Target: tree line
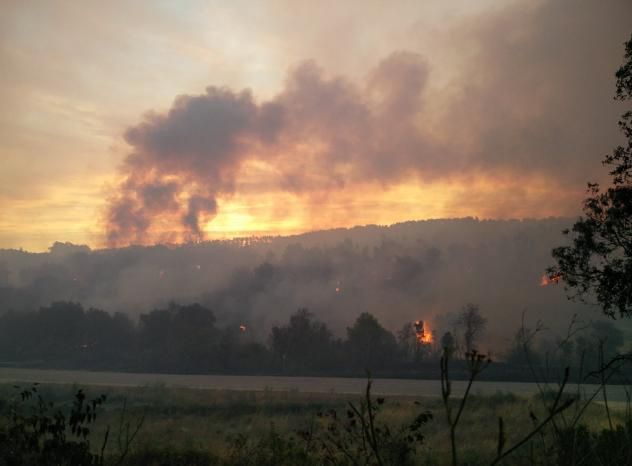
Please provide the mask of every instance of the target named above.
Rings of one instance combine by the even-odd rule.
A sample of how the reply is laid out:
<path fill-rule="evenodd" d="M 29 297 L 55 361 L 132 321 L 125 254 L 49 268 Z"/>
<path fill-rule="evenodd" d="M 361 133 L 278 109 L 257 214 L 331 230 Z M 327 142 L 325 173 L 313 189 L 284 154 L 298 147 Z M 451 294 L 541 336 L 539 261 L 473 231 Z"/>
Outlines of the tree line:
<path fill-rule="evenodd" d="M 433 334 L 423 322 L 407 322 L 395 333 L 388 330 L 371 313 L 361 313 L 340 339 L 327 325 L 306 309 L 297 310 L 285 324 L 272 327 L 266 338 L 260 338 L 249 324 L 220 326 L 213 311 L 199 304 L 182 305 L 174 303 L 141 315 L 136 323 L 123 313 L 110 313 L 71 302 L 56 302 L 32 312 L 6 312 L 0 316 L 0 364 L 24 367 L 44 367 L 152 372 L 187 373 L 340 375 L 361 376 L 368 371 L 377 376 L 437 377 L 437 361 L 444 348 L 448 348 L 457 361 L 473 350 L 483 349 L 487 319 L 475 304 L 468 304 L 448 322 L 450 328 Z M 507 352 L 495 355 L 496 378 L 518 379 L 526 364 L 564 366 L 580 359 L 587 365 L 597 361 L 596 343 L 601 342 L 607 354 L 615 354 L 624 342 L 622 332 L 609 322 L 600 322 L 574 332 L 572 337 L 545 340 L 536 338 L 539 329 L 519 328 Z"/>

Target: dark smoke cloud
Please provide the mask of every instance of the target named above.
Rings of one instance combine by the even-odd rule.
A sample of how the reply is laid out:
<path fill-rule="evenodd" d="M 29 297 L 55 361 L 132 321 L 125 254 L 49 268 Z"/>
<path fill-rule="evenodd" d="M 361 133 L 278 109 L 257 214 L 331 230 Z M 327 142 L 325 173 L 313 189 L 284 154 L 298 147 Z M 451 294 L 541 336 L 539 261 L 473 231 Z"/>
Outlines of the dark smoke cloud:
<path fill-rule="evenodd" d="M 178 217 L 188 236 L 194 239 L 202 236 L 201 219 L 211 219 L 217 212 L 217 197 L 234 192 L 237 174 L 243 162 L 250 159 L 260 159 L 274 165 L 279 172 L 279 186 L 296 193 L 325 188 L 339 188 L 352 181 L 396 178 L 402 175 L 401 167 L 409 165 L 428 146 L 413 122 L 420 109 L 420 96 L 426 81 L 428 67 L 420 56 L 412 53 L 398 52 L 385 59 L 372 73 L 367 88 L 361 88 L 340 77 L 329 78 L 314 62 L 304 62 L 290 73 L 284 91 L 271 101 L 258 104 L 248 91 L 239 92 L 211 87 L 201 96 L 179 96 L 165 115 L 149 113 L 139 125 L 126 130 L 125 139 L 134 148 L 123 168 L 126 178 L 117 196 L 111 201 L 108 213 L 108 240 L 113 244 L 142 241 L 154 218 L 164 215 Z"/>
<path fill-rule="evenodd" d="M 128 156 L 123 169 L 126 178 L 108 209 L 108 241 L 113 244 L 125 242 L 141 242 L 155 217 L 166 214 L 180 218 L 182 224 L 193 238 L 201 237 L 200 216 L 213 217 L 217 210 L 216 196 L 220 193 L 230 193 L 234 188 L 235 176 L 249 149 L 258 143 L 269 144 L 275 139 L 282 119 L 281 108 L 273 104 L 257 105 L 248 91 L 237 93 L 230 90 L 209 87 L 203 95 L 178 97 L 166 115 L 151 113 L 146 115 L 142 123 L 125 131 L 125 139 L 133 147 L 133 153 Z"/>
<path fill-rule="evenodd" d="M 167 114 L 148 113 L 139 125 L 129 128 L 124 137 L 133 149 L 123 167 L 124 182 L 110 201 L 107 218 L 108 241 L 113 245 L 144 241 L 160 219 L 179 223 L 181 238 L 194 239 L 203 237 L 203 223 L 212 219 L 218 211 L 219 200 L 234 193 L 241 167 L 249 161 L 262 162 L 273 168 L 268 185 L 303 196 L 352 186 L 357 183 L 376 182 L 387 185 L 414 175 L 423 180 L 453 179 L 482 172 L 487 177 L 515 178 L 517 186 L 531 175 L 556 180 L 563 191 L 590 177 L 594 166 L 617 140 L 616 119 L 620 111 L 612 102 L 612 73 L 621 59 L 621 44 L 627 37 L 632 9 L 629 3 L 614 3 L 607 8 L 595 3 L 562 1 L 537 4 L 518 4 L 462 25 L 453 35 L 453 45 L 464 49 L 461 75 L 441 93 L 431 96 L 427 89 L 432 69 L 425 58 L 414 52 L 396 52 L 383 59 L 359 85 L 339 76 L 330 76 L 314 62 L 306 61 L 289 72 L 283 91 L 269 101 L 258 102 L 249 91 L 236 92 L 226 88 L 209 87 L 203 95 L 178 97 Z M 502 207 L 511 211 L 513 204 Z"/>
<path fill-rule="evenodd" d="M 183 222 L 195 237 L 200 237 L 202 234 L 199 223 L 199 219 L 202 214 L 205 214 L 214 216 L 217 211 L 217 202 L 212 198 L 194 195 L 189 198 L 188 203 L 188 209 L 183 218 Z"/>

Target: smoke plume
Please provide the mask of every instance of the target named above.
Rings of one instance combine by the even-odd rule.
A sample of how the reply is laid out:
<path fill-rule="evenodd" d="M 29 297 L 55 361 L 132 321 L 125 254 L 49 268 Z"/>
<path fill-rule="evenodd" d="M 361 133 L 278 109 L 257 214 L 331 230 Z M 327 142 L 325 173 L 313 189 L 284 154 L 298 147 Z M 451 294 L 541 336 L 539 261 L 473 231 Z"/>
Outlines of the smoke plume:
<path fill-rule="evenodd" d="M 218 197 L 232 194 L 242 163 L 254 160 L 273 166 L 278 176 L 275 182 L 283 189 L 297 193 L 318 189 L 338 187 L 357 180 L 396 179 L 405 167 L 431 171 L 433 151 L 415 120 L 421 108 L 421 98 L 429 68 L 420 55 L 398 52 L 381 62 L 371 74 L 365 87 L 359 87 L 340 77 L 328 77 L 314 62 L 305 62 L 289 73 L 284 91 L 270 101 L 257 103 L 249 91 L 234 92 L 230 89 L 209 87 L 203 95 L 178 97 L 167 114 L 148 113 L 142 122 L 126 131 L 125 139 L 134 150 L 126 159 L 123 169 L 124 180 L 108 208 L 108 241 L 114 245 L 129 242 L 141 242 L 158 219 L 177 219 L 184 235 L 192 240 L 203 237 L 202 222 L 211 220 L 218 210 Z"/>
<path fill-rule="evenodd" d="M 147 113 L 139 124 L 126 130 L 125 139 L 132 149 L 122 168 L 122 182 L 108 204 L 106 223 L 108 244 L 148 243 L 163 231 L 173 232 L 179 240 L 203 239 L 206 223 L 214 219 L 223 201 L 235 193 L 246 166 L 255 173 L 256 185 L 306 198 L 329 192 L 369 184 L 387 186 L 410 178 L 421 181 L 458 180 L 463 187 L 482 174 L 489 180 L 501 179 L 505 186 L 503 199 L 493 199 L 498 190 L 490 190 L 483 196 L 466 190 L 451 201 L 460 203 L 477 202 L 490 213 L 519 212 L 530 194 L 527 184 L 535 179 L 542 184 L 531 191 L 545 199 L 541 192 L 558 192 L 565 205 L 576 205 L 577 190 L 595 173 L 592 169 L 617 138 L 616 119 L 619 111 L 612 101 L 612 73 L 621 57 L 627 6 L 618 4 L 606 10 L 597 5 L 554 2 L 529 6 L 520 3 L 463 25 L 453 36 L 454 47 L 468 46 L 459 65 L 463 72 L 434 93 L 429 91 L 432 68 L 428 59 L 416 52 L 396 51 L 382 60 L 358 82 L 327 72 L 312 61 L 305 61 L 289 71 L 282 90 L 268 100 L 259 100 L 248 90 L 208 87 L 203 95 L 180 95 L 166 113 Z"/>

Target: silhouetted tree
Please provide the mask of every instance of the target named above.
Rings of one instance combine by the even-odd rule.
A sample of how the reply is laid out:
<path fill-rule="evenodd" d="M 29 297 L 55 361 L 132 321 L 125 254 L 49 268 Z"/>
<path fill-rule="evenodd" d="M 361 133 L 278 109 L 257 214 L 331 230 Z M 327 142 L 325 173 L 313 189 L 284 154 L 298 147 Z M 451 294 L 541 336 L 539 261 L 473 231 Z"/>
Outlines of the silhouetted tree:
<path fill-rule="evenodd" d="M 397 343 L 399 351 L 398 357 L 404 362 L 419 362 L 430 357 L 432 353 L 432 346 L 428 343 L 423 343 L 418 340 L 414 324 L 408 321 L 397 334 Z"/>
<path fill-rule="evenodd" d="M 616 355 L 624 344 L 625 342 L 623 332 L 611 322 L 605 321 L 598 321 L 593 323 L 591 333 L 594 339 L 603 344 L 604 357 L 608 359 Z"/>
<path fill-rule="evenodd" d="M 266 346 L 261 343 L 251 340 L 239 327 L 229 326 L 220 331 L 220 335 L 217 358 L 219 364 L 219 368 L 222 372 L 235 373 L 242 373 L 246 372 L 252 374 L 265 373 L 270 367 L 271 363 L 270 352 Z"/>
<path fill-rule="evenodd" d="M 479 337 L 485 330 L 487 322 L 487 319 L 481 315 L 478 306 L 471 303 L 467 303 L 458 316 L 456 323 L 463 331 L 463 339 L 465 346 L 465 351 L 468 353 L 475 349 L 475 345 Z"/>
<path fill-rule="evenodd" d="M 65 302 L 53 302 L 50 306 L 41 308 L 38 314 L 37 325 L 34 334 L 37 338 L 33 343 L 38 355 L 44 359 L 53 360 L 59 360 L 81 349 L 85 343 L 83 336 L 84 309 L 79 303 Z"/>
<path fill-rule="evenodd" d="M 141 314 L 139 321 L 139 339 L 141 362 L 147 369 L 154 370 L 165 370 L 173 364 L 173 351 L 170 345 L 170 337 L 172 318 L 172 313 L 168 310 L 154 310 L 147 314 Z"/>
<path fill-rule="evenodd" d="M 411 322 L 407 322 L 397 334 L 397 342 L 401 356 L 408 362 L 416 360 L 418 356 L 418 344 L 413 324 Z"/>
<path fill-rule="evenodd" d="M 189 305 L 171 305 L 171 311 L 173 315 L 169 341 L 173 349 L 176 362 L 179 370 L 186 372 L 207 372 L 217 368 L 217 348 L 219 341 L 219 332 L 215 325 L 216 319 L 212 311 L 196 303 Z"/>
<path fill-rule="evenodd" d="M 114 368 L 119 367 L 123 368 L 129 360 L 134 349 L 135 331 L 133 324 L 127 315 L 120 313 L 112 315 L 102 310 L 96 309 L 89 309 L 83 316 L 82 344 L 78 353 L 85 364 L 93 368 L 100 367 Z"/>
<path fill-rule="evenodd" d="M 215 316 L 211 310 L 196 303 L 189 305 L 180 305 L 173 303 L 165 310 L 156 310 L 140 316 L 140 342 L 142 361 L 154 370 L 175 370 L 181 372 L 208 372 L 218 368 L 217 353 L 217 348 L 219 344 L 219 332 L 215 325 Z"/>
<path fill-rule="evenodd" d="M 441 348 L 446 352 L 452 354 L 455 350 L 455 340 L 451 332 L 448 331 L 442 335 L 440 342 Z"/>
<path fill-rule="evenodd" d="M 548 269 L 549 276 L 565 280 L 568 290 L 581 299 L 594 294 L 606 315 L 614 317 L 617 312 L 622 316 L 630 316 L 632 312 L 632 109 L 624 113 L 619 121 L 619 126 L 627 140 L 627 145 L 616 147 L 612 154 L 606 156 L 603 163 L 611 167 L 612 185 L 603 192 L 597 183 L 590 183 L 588 188 L 589 196 L 584 202 L 583 209 L 584 215 L 571 228 L 563 233 L 572 237 L 572 245 L 554 248 L 553 256 L 558 264 Z M 632 98 L 632 36 L 626 44 L 625 62 L 616 73 L 616 99 L 627 102 Z"/>
<path fill-rule="evenodd" d="M 313 315 L 306 309 L 300 309 L 291 316 L 288 325 L 272 328 L 270 340 L 270 345 L 273 353 L 284 369 L 295 370 L 300 369 L 305 370 L 320 370 L 325 369 L 333 364 L 334 342 L 332 333 L 325 324 L 314 320 Z"/>
<path fill-rule="evenodd" d="M 382 327 L 374 316 L 365 312 L 358 317 L 353 326 L 347 329 L 347 344 L 349 349 L 349 353 L 356 367 L 369 370 L 379 369 L 384 367 L 392 362 L 396 354 L 397 346 L 395 338 L 392 333 Z"/>
<path fill-rule="evenodd" d="M 624 343 L 623 332 L 611 322 L 605 321 L 592 322 L 591 328 L 576 337 L 574 344 L 577 361 L 582 361 L 586 369 L 590 371 L 599 369 L 602 363 L 608 361 L 619 353 L 618 351 Z M 600 360 L 603 355 L 603 361 Z"/>
<path fill-rule="evenodd" d="M 511 364 L 522 365 L 536 365 L 540 363 L 540 354 L 535 351 L 534 345 L 537 332 L 524 326 L 520 326 L 516 331 L 514 335 L 512 345 L 509 350 L 507 356 L 507 362 Z"/>

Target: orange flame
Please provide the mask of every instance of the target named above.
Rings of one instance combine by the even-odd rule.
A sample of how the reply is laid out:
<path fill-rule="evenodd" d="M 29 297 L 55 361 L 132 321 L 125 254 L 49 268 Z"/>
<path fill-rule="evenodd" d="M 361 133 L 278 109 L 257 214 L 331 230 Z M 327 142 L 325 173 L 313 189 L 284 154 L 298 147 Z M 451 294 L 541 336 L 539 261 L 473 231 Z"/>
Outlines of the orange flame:
<path fill-rule="evenodd" d="M 562 278 L 562 274 L 560 272 L 550 275 L 546 274 L 546 273 L 542 275 L 541 279 L 540 284 L 541 287 L 547 286 L 551 284 L 555 284 L 559 283 Z"/>
<path fill-rule="evenodd" d="M 421 320 L 414 321 L 415 335 L 418 343 L 426 345 L 434 343 L 433 336 L 432 332 L 429 327 L 428 324 Z"/>

